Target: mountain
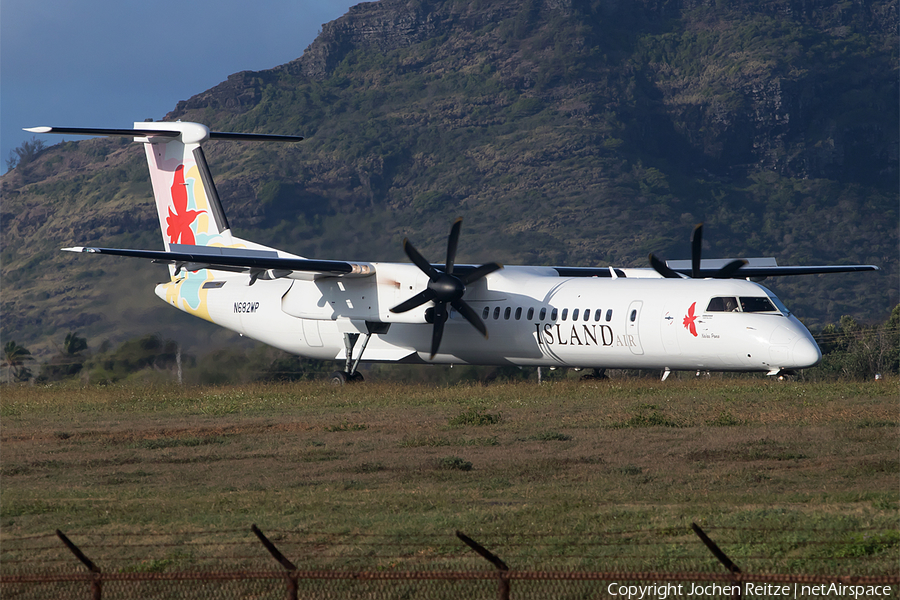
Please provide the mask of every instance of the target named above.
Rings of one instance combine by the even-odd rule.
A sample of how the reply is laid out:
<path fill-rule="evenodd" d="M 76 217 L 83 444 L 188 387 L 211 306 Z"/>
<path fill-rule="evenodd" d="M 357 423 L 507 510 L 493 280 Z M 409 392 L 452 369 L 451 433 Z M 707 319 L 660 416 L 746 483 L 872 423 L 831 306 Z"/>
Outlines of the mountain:
<path fill-rule="evenodd" d="M 219 85 L 180 103 L 162 120 L 196 120 L 216 130 L 305 135 L 304 143 L 287 146 L 228 142 L 210 143 L 206 152 L 231 224 L 238 235 L 311 257 L 404 261 L 400 240 L 407 236 L 433 261 L 441 258 L 449 223 L 464 216 L 460 262 L 644 266 L 651 251 L 668 258 L 688 258 L 691 226 L 705 221 L 704 257 L 775 256 L 780 264 L 871 263 L 882 267 L 882 273 L 802 277 L 765 282 L 809 325 L 823 325 L 849 313 L 859 320 L 883 320 L 898 299 L 898 161 L 899 157 L 897 3 L 889 0 L 740 0 L 710 3 L 687 0 L 478 0 L 383 0 L 359 5 L 327 25 L 300 58 L 267 71 L 236 73 Z M 162 248 L 142 148 L 122 140 L 98 139 L 54 145 L 2 177 L 0 268 L 3 336 L 41 351 L 73 329 L 89 337 L 93 346 L 156 330 L 198 348 L 234 341 L 232 335 L 168 308 L 152 294 L 153 284 L 167 276 L 164 268 L 142 262 L 60 254 L 59 247 L 74 245 Z"/>

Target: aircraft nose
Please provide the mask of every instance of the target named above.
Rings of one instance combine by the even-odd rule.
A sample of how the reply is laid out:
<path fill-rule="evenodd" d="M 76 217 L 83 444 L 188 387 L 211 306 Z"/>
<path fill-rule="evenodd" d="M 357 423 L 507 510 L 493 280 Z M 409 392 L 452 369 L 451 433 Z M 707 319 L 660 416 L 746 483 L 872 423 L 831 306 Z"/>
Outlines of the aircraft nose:
<path fill-rule="evenodd" d="M 822 354 L 820 349 L 813 338 L 807 335 L 801 337 L 795 344 L 792 350 L 792 355 L 794 368 L 808 368 L 814 366 L 820 362 Z"/>

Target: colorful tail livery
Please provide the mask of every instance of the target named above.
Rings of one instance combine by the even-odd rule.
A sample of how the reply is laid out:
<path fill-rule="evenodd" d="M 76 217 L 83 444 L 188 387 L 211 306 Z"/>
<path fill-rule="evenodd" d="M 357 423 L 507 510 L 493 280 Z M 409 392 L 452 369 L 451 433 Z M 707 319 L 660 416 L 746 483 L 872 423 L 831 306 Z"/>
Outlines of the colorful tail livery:
<path fill-rule="evenodd" d="M 344 361 L 344 370 L 332 374 L 332 382 L 357 381 L 359 361 L 639 369 L 662 369 L 664 378 L 672 370 L 763 371 L 772 375 L 816 365 L 822 354 L 809 332 L 772 292 L 757 283 L 765 277 L 878 270 L 872 265 L 778 266 L 773 259 L 727 259 L 712 261 L 701 258 L 701 226 L 694 229 L 690 262 L 665 262 L 650 254 L 651 269 L 601 267 L 468 265 L 455 263 L 462 220 L 452 226 L 444 264 L 430 264 L 407 239 L 402 245 L 412 264 L 307 259 L 232 236 L 201 146 L 208 140 L 298 142 L 301 137 L 213 132 L 199 123 L 135 123 L 134 130 L 33 127 L 32 133 L 126 136 L 144 144 L 165 249 L 161 251 L 88 247 L 64 248 L 69 251 L 143 258 L 170 265 L 171 281 L 156 286 L 156 295 L 179 309 L 288 352 L 313 358 Z"/>
<path fill-rule="evenodd" d="M 131 137 L 137 142 L 143 143 L 155 198 L 162 236 L 166 251 L 177 251 L 185 246 L 233 247 L 235 244 L 201 145 L 208 140 L 263 141 L 298 142 L 304 138 L 297 136 L 212 132 L 203 124 L 182 122 L 139 122 L 133 130 L 115 129 L 39 127 L 26 130 L 33 133 L 48 133 L 82 135 Z M 240 240 L 238 246 L 245 247 L 244 241 Z"/>

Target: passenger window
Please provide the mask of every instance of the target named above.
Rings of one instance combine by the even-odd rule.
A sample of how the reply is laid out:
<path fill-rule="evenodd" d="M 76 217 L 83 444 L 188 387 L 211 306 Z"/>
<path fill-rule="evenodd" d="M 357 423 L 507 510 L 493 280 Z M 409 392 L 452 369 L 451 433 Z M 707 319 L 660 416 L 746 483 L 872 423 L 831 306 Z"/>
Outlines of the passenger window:
<path fill-rule="evenodd" d="M 486 306 L 483 310 L 482 317 L 482 319 L 487 319 L 488 317 L 490 312 L 490 308 Z"/>
<path fill-rule="evenodd" d="M 612 320 L 612 316 L 613 312 L 612 309 L 608 309 L 606 315 L 606 321 L 609 322 Z"/>
<path fill-rule="evenodd" d="M 632 310 L 632 311 L 629 318 L 632 323 L 635 322 L 637 314 L 637 312 L 636 310 Z"/>
<path fill-rule="evenodd" d="M 745 312 L 751 313 L 758 312 L 778 312 L 768 297 L 741 297 L 740 299 L 741 309 Z"/>
<path fill-rule="evenodd" d="M 716 297 L 711 299 L 707 307 L 706 312 L 737 312 L 738 308 L 737 300 L 733 297 Z"/>
<path fill-rule="evenodd" d="M 516 320 L 520 320 L 522 313 L 522 308 L 518 306 L 515 312 L 515 318 Z"/>
<path fill-rule="evenodd" d="M 590 317 L 590 309 L 585 309 L 584 314 L 583 320 L 585 321 L 589 321 Z"/>
<path fill-rule="evenodd" d="M 510 318 L 511 313 L 511 309 L 510 307 L 506 307 L 504 313 L 504 319 L 507 320 Z"/>
<path fill-rule="evenodd" d="M 594 321 L 595 321 L 599 322 L 601 320 L 602 316 L 602 309 L 596 309 L 594 316 Z"/>
<path fill-rule="evenodd" d="M 579 316 L 579 309 L 575 308 L 577 309 L 574 309 L 572 315 L 572 319 L 573 321 L 577 321 Z"/>
<path fill-rule="evenodd" d="M 546 317 L 546 308 L 541 308 L 539 316 L 539 319 L 540 321 L 544 321 Z"/>
<path fill-rule="evenodd" d="M 554 308 L 551 311 L 550 321 L 557 321 L 558 309 Z"/>
<path fill-rule="evenodd" d="M 528 310 L 526 318 L 528 319 L 526 320 L 532 320 L 534 315 L 534 308 L 532 307 L 531 306 Z"/>
<path fill-rule="evenodd" d="M 493 312 L 493 317 L 495 320 L 499 319 L 500 311 L 500 307 L 495 307 L 494 311 Z"/>
<path fill-rule="evenodd" d="M 566 321 L 567 319 L 568 312 L 568 308 L 564 308 L 562 311 L 562 321 Z"/>

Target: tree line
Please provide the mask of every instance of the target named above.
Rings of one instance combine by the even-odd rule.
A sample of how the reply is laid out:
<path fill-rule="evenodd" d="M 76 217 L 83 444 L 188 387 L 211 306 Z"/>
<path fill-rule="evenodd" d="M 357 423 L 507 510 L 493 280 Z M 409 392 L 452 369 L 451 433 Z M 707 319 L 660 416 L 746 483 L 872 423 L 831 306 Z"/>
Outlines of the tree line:
<path fill-rule="evenodd" d="M 79 381 L 86 384 L 140 383 L 145 384 L 178 382 L 194 385 L 211 385 L 274 381 L 296 381 L 320 379 L 340 366 L 333 362 L 301 358 L 261 344 L 251 349 L 240 347 L 222 347 L 200 358 L 182 352 L 179 343 L 151 334 L 128 340 L 114 348 L 109 342 L 104 342 L 92 353 L 85 338 L 71 331 L 57 347 L 57 352 L 39 364 L 28 349 L 12 340 L 4 345 L 3 364 L 6 371 L 3 381 L 7 384 L 46 384 L 63 381 Z M 824 354 L 820 364 L 801 373 L 803 380 L 871 379 L 900 373 L 900 305 L 896 305 L 884 323 L 866 325 L 846 315 L 837 323 L 827 325 L 812 333 Z M 406 366 L 381 366 L 376 368 L 380 378 L 396 380 L 445 384 L 463 381 L 521 380 L 537 378 L 535 370 L 512 367 L 462 367 L 455 369 L 425 369 Z M 565 368 L 543 374 L 545 379 L 566 377 Z M 628 372 L 629 376 L 656 375 L 656 373 Z"/>
<path fill-rule="evenodd" d="M 294 381 L 310 379 L 325 375 L 333 369 L 330 363 L 305 359 L 262 345 L 252 349 L 223 347 L 200 358 L 182 351 L 179 343 L 156 334 L 150 334 L 127 340 L 116 347 L 105 341 L 92 353 L 86 339 L 71 331 L 54 354 L 39 364 L 28 349 L 14 341 L 6 342 L 3 363 L 7 371 L 4 380 L 7 384 L 47 384 L 64 381 L 77 381 L 91 385 L 122 383 L 148 384 L 177 382 L 195 385 L 241 383 L 256 381 Z"/>

